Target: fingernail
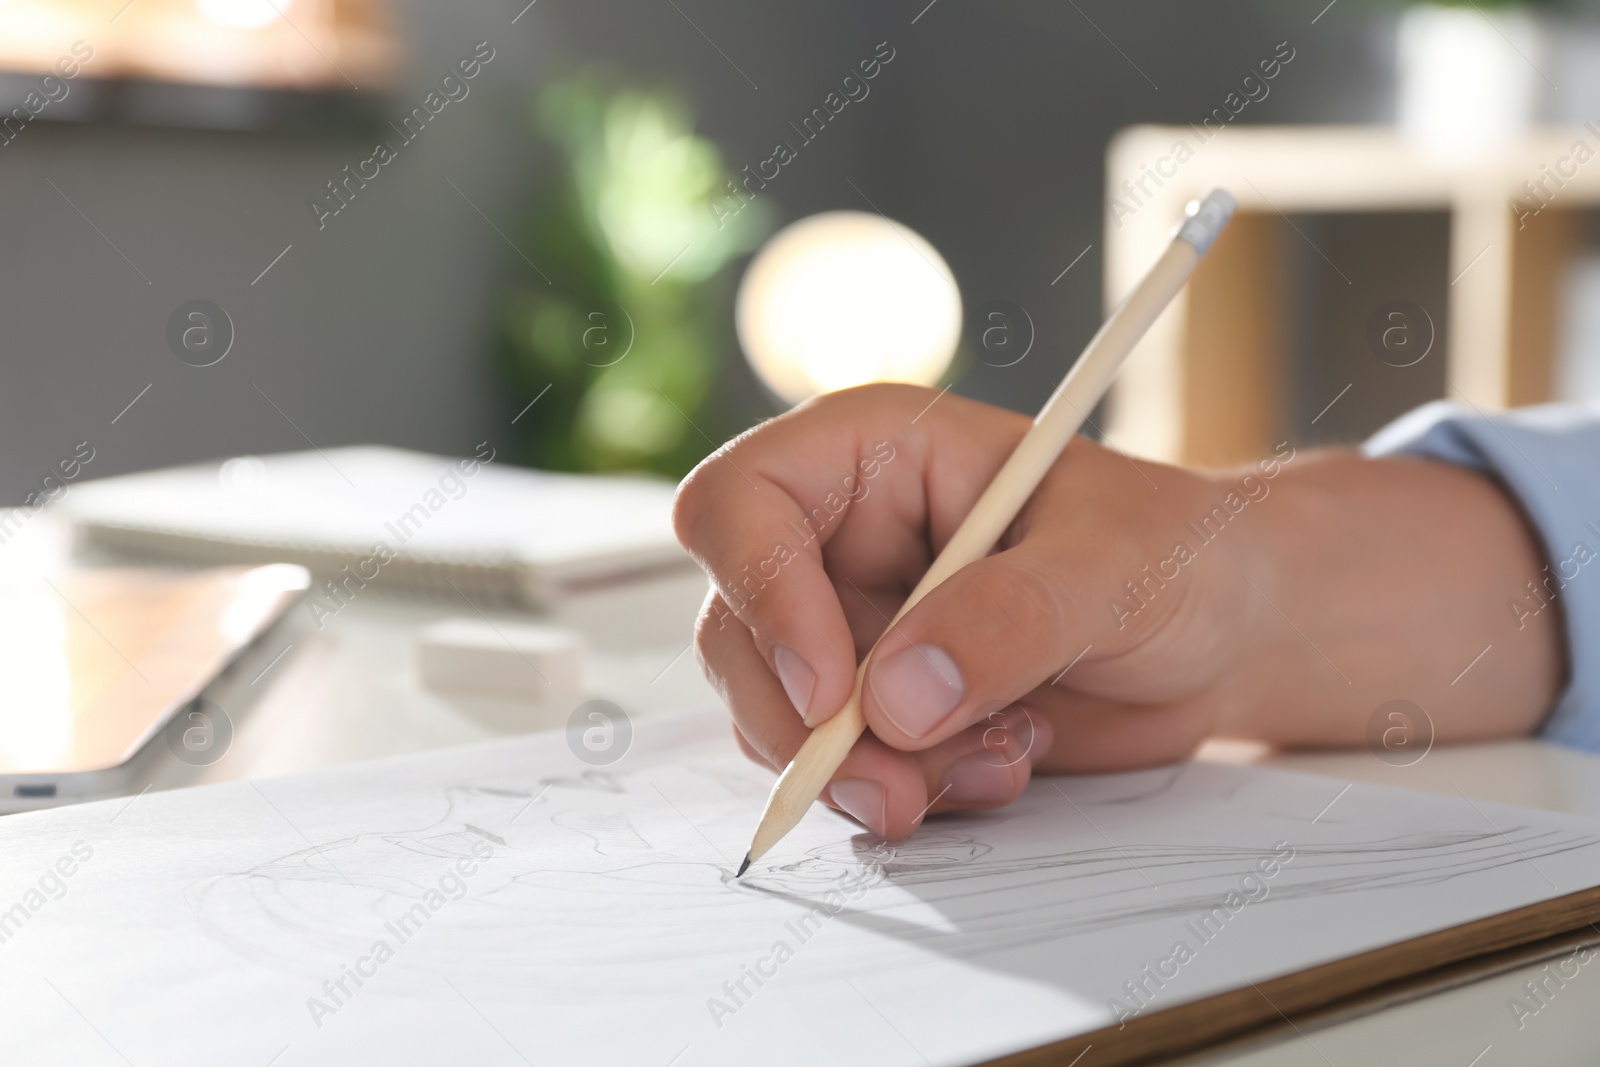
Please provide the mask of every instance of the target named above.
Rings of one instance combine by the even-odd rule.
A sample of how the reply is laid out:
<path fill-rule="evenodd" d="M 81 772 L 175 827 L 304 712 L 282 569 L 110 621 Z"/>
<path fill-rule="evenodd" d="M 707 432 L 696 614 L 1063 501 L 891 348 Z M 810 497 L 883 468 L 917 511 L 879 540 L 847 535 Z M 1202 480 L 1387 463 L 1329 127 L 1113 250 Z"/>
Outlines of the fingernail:
<path fill-rule="evenodd" d="M 774 647 L 773 658 L 777 674 L 788 697 L 803 720 L 806 715 L 815 682 L 815 672 L 798 653 L 784 644 Z"/>
<path fill-rule="evenodd" d="M 996 763 L 992 756 L 987 759 L 982 755 L 971 755 L 958 760 L 947 769 L 942 779 L 943 799 L 967 803 L 988 804 L 999 803 L 1008 799 L 1014 790 L 1012 772 L 1004 765 Z"/>
<path fill-rule="evenodd" d="M 910 738 L 921 738 L 937 727 L 960 702 L 964 693 L 964 684 L 958 667 L 947 653 L 934 645 L 917 645 L 893 654 L 883 662 L 874 664 L 869 674 L 869 685 L 877 702 L 889 719 Z"/>
<path fill-rule="evenodd" d="M 869 779 L 846 779 L 832 783 L 830 787 L 830 796 L 834 803 L 875 833 L 883 836 L 886 823 L 886 794 L 882 783 Z"/>

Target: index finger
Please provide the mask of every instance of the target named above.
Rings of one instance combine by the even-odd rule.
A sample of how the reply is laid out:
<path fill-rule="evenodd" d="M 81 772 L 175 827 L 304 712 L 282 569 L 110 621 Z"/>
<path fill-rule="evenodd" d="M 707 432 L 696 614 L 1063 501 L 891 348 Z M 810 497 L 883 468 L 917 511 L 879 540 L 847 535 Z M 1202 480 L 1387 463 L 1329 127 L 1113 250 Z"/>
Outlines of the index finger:
<path fill-rule="evenodd" d="M 829 397 L 783 416 L 734 441 L 703 461 L 680 485 L 674 507 L 674 525 L 680 541 L 707 572 L 726 606 L 713 625 L 743 624 L 753 635 L 754 643 L 806 723 L 814 726 L 832 716 L 848 697 L 854 682 L 857 647 L 826 566 L 822 547 L 840 531 L 848 512 L 867 496 L 872 483 L 899 454 L 888 438 L 873 439 L 851 404 Z"/>

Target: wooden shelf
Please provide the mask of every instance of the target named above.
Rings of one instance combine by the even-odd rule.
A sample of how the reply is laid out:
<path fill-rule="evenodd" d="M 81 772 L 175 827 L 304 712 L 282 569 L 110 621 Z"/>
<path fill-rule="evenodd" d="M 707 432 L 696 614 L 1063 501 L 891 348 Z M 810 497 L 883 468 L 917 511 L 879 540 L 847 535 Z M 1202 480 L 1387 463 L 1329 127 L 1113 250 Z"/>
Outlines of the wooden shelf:
<path fill-rule="evenodd" d="M 1544 127 L 1472 164 L 1452 165 L 1422 154 L 1389 127 L 1233 127 L 1214 132 L 1208 142 L 1196 127 L 1138 126 L 1119 133 L 1107 153 L 1106 306 L 1121 300 L 1159 255 L 1189 201 L 1220 185 L 1239 201 L 1239 215 L 1168 311 L 1136 350 L 1113 392 L 1105 436 L 1112 445 L 1136 455 L 1202 466 L 1228 465 L 1265 454 L 1283 435 L 1281 314 L 1286 302 L 1281 235 L 1295 213 L 1443 210 L 1451 215 L 1447 395 L 1487 410 L 1537 402 L 1550 398 L 1559 278 L 1579 243 L 1578 213 L 1600 205 L 1600 130 Z M 1539 214 L 1519 220 L 1510 201 L 1530 201 L 1522 183 L 1541 179 L 1564 159 L 1560 185 Z M 1579 141 L 1592 156 L 1580 165 L 1572 155 Z M 1145 189 L 1125 194 L 1122 184 L 1143 178 Z M 1193 154 L 1178 163 L 1180 141 Z"/>

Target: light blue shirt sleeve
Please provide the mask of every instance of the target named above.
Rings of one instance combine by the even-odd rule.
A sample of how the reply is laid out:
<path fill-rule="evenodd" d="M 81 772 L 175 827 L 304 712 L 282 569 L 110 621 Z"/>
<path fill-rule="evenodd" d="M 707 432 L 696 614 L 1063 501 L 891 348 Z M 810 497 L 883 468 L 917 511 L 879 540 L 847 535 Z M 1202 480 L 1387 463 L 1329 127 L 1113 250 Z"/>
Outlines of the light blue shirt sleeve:
<path fill-rule="evenodd" d="M 1516 500 L 1542 541 L 1548 567 L 1530 578 L 1539 588 L 1538 595 L 1552 600 L 1564 616 L 1570 678 L 1542 730 L 1549 740 L 1600 753 L 1600 405 L 1552 404 L 1482 415 L 1453 403 L 1438 401 L 1409 412 L 1374 435 L 1362 449 L 1368 456 L 1409 455 L 1466 466 L 1493 476 Z M 1539 607 L 1540 600 L 1530 591 L 1524 611 Z M 1505 610 L 1521 618 L 1514 601 Z"/>

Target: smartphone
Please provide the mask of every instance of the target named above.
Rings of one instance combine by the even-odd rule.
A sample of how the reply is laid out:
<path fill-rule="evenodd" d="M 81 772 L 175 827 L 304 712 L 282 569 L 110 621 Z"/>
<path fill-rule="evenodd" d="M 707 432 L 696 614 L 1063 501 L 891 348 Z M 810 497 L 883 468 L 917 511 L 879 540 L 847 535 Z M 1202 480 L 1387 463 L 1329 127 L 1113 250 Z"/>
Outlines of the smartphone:
<path fill-rule="evenodd" d="M 17 811 L 126 793 L 143 753 L 160 745 L 187 762 L 201 757 L 214 723 L 203 698 L 204 691 L 306 593 L 311 580 L 306 568 L 285 564 L 184 571 L 135 568 L 89 569 L 0 585 L 0 811 Z"/>

